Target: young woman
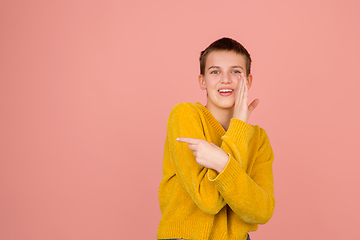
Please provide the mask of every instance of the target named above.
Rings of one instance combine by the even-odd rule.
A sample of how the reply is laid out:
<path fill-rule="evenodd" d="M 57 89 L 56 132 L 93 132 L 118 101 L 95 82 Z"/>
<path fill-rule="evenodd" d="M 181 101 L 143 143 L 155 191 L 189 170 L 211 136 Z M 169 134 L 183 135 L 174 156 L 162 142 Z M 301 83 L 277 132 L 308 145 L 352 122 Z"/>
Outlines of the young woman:
<path fill-rule="evenodd" d="M 199 80 L 200 88 L 207 91 L 207 103 L 204 107 L 201 103 L 182 103 L 175 106 L 169 115 L 164 151 L 162 179 L 159 190 L 159 199 L 162 216 L 159 225 L 157 239 L 226 240 L 243 240 L 250 239 L 248 232 L 257 230 L 259 224 L 264 224 L 269 221 L 273 213 L 275 205 L 273 183 L 272 163 L 274 158 L 268 137 L 264 129 L 247 123 L 249 116 L 259 103 L 258 98 L 249 104 L 247 95 L 252 83 L 252 75 L 250 74 L 251 60 L 249 53 L 241 44 L 229 38 L 222 38 L 213 43 L 200 54 L 200 73 Z"/>

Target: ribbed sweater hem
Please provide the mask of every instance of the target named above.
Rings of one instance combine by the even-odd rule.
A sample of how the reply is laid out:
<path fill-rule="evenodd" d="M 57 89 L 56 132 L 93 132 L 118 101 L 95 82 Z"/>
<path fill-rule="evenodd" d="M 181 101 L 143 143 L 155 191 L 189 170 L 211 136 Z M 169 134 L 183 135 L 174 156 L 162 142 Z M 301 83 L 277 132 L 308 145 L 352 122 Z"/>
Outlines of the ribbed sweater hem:
<path fill-rule="evenodd" d="M 199 222 L 179 221 L 160 221 L 160 225 L 158 230 L 157 239 L 179 239 L 204 240 L 246 240 L 248 233 L 244 232 L 242 236 L 238 236 L 230 235 L 229 237 L 226 231 L 219 231 L 215 225 L 204 223 Z M 216 229 L 216 231 L 212 230 Z"/>
<path fill-rule="evenodd" d="M 158 239 L 180 238 L 189 239 L 205 240 L 209 239 L 212 227 L 212 224 L 209 224 L 200 222 L 178 221 L 161 221 L 159 226 L 157 238 Z"/>

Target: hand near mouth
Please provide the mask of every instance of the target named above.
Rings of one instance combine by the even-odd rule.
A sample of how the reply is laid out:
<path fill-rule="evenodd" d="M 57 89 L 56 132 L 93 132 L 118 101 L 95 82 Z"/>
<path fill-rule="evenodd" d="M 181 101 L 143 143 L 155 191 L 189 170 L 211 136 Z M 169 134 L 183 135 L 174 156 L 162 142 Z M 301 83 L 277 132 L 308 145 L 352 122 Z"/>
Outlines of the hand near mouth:
<path fill-rule="evenodd" d="M 251 113 L 257 106 L 259 102 L 259 99 L 256 99 L 251 102 L 249 106 L 248 103 L 248 89 L 245 76 L 244 77 L 243 72 L 240 77 L 239 76 L 240 80 L 238 86 L 235 93 L 236 93 L 235 98 L 236 96 L 233 117 L 241 120 L 247 123 L 249 117 Z"/>

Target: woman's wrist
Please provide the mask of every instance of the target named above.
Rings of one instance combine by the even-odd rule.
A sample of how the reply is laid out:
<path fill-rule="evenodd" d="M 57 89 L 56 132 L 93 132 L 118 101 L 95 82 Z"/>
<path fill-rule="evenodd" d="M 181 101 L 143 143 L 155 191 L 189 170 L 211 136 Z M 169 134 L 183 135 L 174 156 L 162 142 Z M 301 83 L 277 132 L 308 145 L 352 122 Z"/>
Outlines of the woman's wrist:
<path fill-rule="evenodd" d="M 230 156 L 228 154 L 224 152 L 225 153 L 224 156 L 224 158 L 223 156 L 220 160 L 219 158 L 218 165 L 214 170 L 218 172 L 219 173 L 221 173 L 225 168 L 229 161 Z"/>

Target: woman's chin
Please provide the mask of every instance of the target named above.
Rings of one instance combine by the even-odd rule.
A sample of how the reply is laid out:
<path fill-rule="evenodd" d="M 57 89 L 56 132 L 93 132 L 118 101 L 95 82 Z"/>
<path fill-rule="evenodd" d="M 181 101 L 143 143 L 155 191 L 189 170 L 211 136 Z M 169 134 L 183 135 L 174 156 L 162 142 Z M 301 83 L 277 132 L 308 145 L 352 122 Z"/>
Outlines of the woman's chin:
<path fill-rule="evenodd" d="M 235 103 L 233 102 L 229 102 L 227 103 L 221 103 L 217 106 L 220 108 L 225 109 L 232 109 L 234 107 Z"/>

